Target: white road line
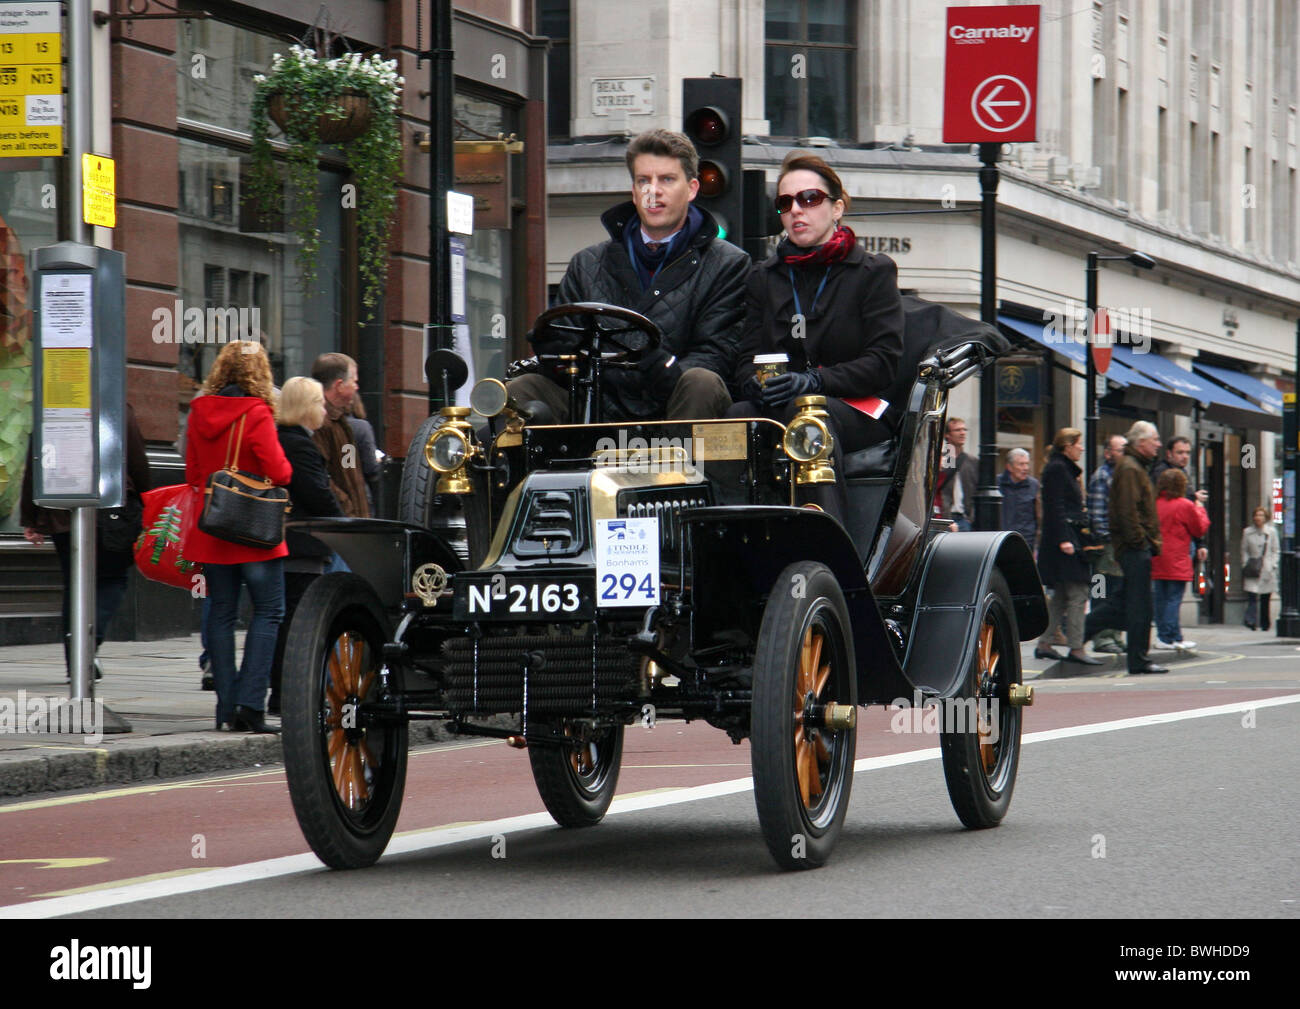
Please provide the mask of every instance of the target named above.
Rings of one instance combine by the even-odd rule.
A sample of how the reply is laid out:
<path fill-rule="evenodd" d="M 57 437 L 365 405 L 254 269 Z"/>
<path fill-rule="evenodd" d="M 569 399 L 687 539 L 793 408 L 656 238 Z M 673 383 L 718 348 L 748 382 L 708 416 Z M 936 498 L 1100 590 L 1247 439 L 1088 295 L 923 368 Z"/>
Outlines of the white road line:
<path fill-rule="evenodd" d="M 324 871 L 319 860 L 309 853 L 214 869 L 209 872 L 0 907 L 0 919 L 34 919 L 81 913 L 123 904 L 179 895 L 294 874 Z M 1023 735 L 1022 744 L 1036 743 L 1248 711 L 1300 702 L 1300 693 L 1187 710 L 1047 730 Z M 514 832 L 552 827 L 554 821 L 545 812 L 489 821 L 410 832 L 392 838 L 384 857 L 413 853 Z M 754 779 L 748 777 L 705 785 L 651 792 L 613 801 L 608 815 L 612 816 L 751 791 Z M 938 747 L 856 760 L 855 772 L 877 770 L 938 759 Z"/>

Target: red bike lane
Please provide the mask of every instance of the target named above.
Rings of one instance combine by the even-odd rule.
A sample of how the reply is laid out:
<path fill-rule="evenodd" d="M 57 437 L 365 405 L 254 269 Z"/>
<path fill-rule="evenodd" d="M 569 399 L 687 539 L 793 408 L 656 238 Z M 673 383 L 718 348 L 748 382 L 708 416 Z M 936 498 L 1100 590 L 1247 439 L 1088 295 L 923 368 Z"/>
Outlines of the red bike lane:
<path fill-rule="evenodd" d="M 294 817 L 282 767 L 185 781 L 161 782 L 0 805 L 0 907 L 52 896 L 304 853 L 307 849 Z M 543 812 L 526 755 L 497 741 L 471 741 L 412 751 L 398 833 Z M 748 778 L 750 771 L 748 741 L 737 746 L 707 724 L 664 721 L 649 729 L 637 724 L 627 728 L 618 792 L 619 797 Z M 1036 705 L 1026 710 L 1025 733 L 1271 698 L 1290 691 L 1222 688 L 1188 689 L 1121 689 L 1072 692 L 1039 690 Z M 876 708 L 859 709 L 858 759 L 932 748 L 938 743 L 933 733 L 896 731 L 912 722 L 909 713 Z"/>

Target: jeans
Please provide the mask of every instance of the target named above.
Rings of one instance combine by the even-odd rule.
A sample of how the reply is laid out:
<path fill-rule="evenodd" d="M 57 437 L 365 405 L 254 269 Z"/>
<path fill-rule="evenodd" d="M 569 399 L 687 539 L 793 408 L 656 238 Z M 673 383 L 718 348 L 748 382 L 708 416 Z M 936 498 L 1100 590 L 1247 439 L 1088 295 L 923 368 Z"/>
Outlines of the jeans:
<path fill-rule="evenodd" d="M 1152 604 L 1150 569 L 1151 565 L 1151 551 L 1147 548 L 1136 550 L 1128 549 L 1117 552 L 1117 560 L 1125 576 L 1120 586 L 1112 587 L 1113 579 L 1108 579 L 1106 596 L 1103 602 L 1089 613 L 1085 622 L 1084 639 L 1091 640 L 1099 630 L 1106 628 L 1125 629 L 1127 634 L 1127 662 L 1129 671 L 1141 669 L 1151 663 L 1148 655 Z"/>
<path fill-rule="evenodd" d="M 1182 641 L 1183 637 L 1180 624 L 1180 608 L 1187 582 L 1171 580 L 1155 579 L 1152 582 L 1152 597 L 1158 636 L 1159 640 L 1172 644 Z"/>
<path fill-rule="evenodd" d="M 285 604 L 283 559 L 274 560 L 228 565 L 205 563 L 207 587 L 211 605 L 208 632 L 208 645 L 217 696 L 217 716 L 219 721 L 233 721 L 234 709 L 237 705 L 261 712 L 265 710 L 270 670 Z M 246 637 L 242 664 L 236 670 L 234 629 L 238 614 L 241 583 L 248 587 L 253 606 L 253 614 Z"/>
<path fill-rule="evenodd" d="M 1258 623 L 1259 628 L 1264 631 L 1270 630 L 1270 599 L 1271 593 L 1249 593 L 1244 623 L 1253 627 Z"/>
<path fill-rule="evenodd" d="M 209 659 L 209 635 L 208 631 L 211 608 L 210 596 L 205 595 L 202 601 L 201 608 L 200 634 L 202 651 L 199 660 L 199 665 L 201 670 L 207 666 Z"/>

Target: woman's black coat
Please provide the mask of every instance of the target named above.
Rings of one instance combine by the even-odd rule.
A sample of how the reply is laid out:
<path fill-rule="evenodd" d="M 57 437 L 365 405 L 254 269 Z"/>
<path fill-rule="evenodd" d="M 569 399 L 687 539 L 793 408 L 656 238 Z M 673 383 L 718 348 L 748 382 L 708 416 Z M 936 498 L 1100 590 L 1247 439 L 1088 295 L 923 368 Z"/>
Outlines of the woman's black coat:
<path fill-rule="evenodd" d="M 1079 538 L 1066 520 L 1066 516 L 1084 516 L 1082 492 L 1079 480 L 1082 469 L 1062 453 L 1054 451 L 1041 476 L 1041 489 L 1043 513 L 1038 565 L 1042 582 L 1050 587 L 1068 583 L 1088 583 L 1091 578 L 1090 566 L 1079 549 Z M 1063 542 L 1075 543 L 1076 551 L 1072 556 L 1062 553 L 1058 545 Z"/>
<path fill-rule="evenodd" d="M 754 373 L 753 358 L 756 354 L 787 352 L 791 372 L 819 366 L 826 396 L 855 398 L 883 394 L 893 382 L 902 355 L 904 320 L 895 264 L 889 257 L 868 254 L 855 243 L 843 261 L 831 265 L 829 275 L 824 264 L 799 265 L 792 267 L 804 317 L 801 337 L 792 320 L 796 313 L 789 268 L 777 253 L 752 270 L 747 281 L 745 326 L 734 381 L 737 389 Z M 827 281 L 813 308 L 813 300 L 823 276 Z M 786 241 L 781 248 L 796 250 Z"/>
<path fill-rule="evenodd" d="M 313 517 L 344 516 L 337 499 L 331 490 L 325 459 L 316 443 L 303 426 L 278 426 L 278 434 L 281 446 L 293 469 L 289 490 L 292 509 L 288 518 L 295 519 Z M 285 534 L 290 557 L 331 557 L 333 551 L 320 541 L 310 535 L 288 529 Z"/>

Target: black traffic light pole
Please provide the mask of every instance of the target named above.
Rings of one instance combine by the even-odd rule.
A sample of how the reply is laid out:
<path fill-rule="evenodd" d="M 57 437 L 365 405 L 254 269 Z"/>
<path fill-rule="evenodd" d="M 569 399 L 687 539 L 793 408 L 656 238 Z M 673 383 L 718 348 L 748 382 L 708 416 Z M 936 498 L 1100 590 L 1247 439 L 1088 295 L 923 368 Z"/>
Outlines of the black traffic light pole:
<path fill-rule="evenodd" d="M 1300 408 L 1297 403 L 1296 391 L 1285 394 L 1283 425 L 1284 461 L 1284 534 L 1279 568 L 1281 597 L 1281 610 L 1275 624 L 1278 637 L 1300 637 L 1300 557 L 1296 554 L 1300 547 L 1300 530 L 1296 529 L 1300 517 L 1300 496 L 1297 492 L 1297 483 L 1300 479 Z M 1300 320 L 1297 320 L 1295 361 L 1297 386 L 1300 392 Z"/>
<path fill-rule="evenodd" d="M 975 529 L 982 531 L 995 531 L 1001 527 L 1001 495 L 996 482 L 997 442 L 996 435 L 996 373 L 990 374 L 987 370 L 980 378 L 980 431 L 979 484 L 975 504 Z M 996 196 L 999 179 L 997 164 L 1001 151 L 1000 143 L 980 143 L 979 147 L 981 198 L 981 321 L 997 327 L 996 276 Z"/>
<path fill-rule="evenodd" d="M 433 331 L 432 350 L 451 348 L 453 344 L 451 315 L 450 256 L 447 227 L 447 192 L 453 188 L 453 149 L 454 89 L 452 35 L 452 0 L 433 0 L 434 11 L 432 49 L 418 53 L 420 61 L 431 59 L 430 126 L 430 177 L 429 250 L 430 270 L 429 283 L 430 327 Z M 431 413 L 446 404 L 444 393 L 431 382 L 429 388 L 429 408 Z M 417 34 L 422 34 L 418 16 L 425 0 L 417 0 Z"/>

